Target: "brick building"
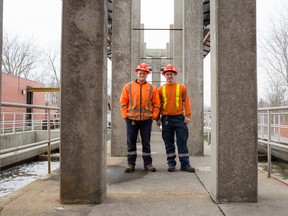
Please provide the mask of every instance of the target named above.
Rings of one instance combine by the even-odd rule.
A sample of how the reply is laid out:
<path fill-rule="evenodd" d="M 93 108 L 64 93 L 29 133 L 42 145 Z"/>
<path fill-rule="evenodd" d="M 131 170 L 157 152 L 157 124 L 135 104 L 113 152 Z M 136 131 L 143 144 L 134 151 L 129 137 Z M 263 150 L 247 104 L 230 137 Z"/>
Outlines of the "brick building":
<path fill-rule="evenodd" d="M 45 85 L 41 83 L 26 79 L 2 72 L 2 89 L 1 102 L 5 102 L 25 104 L 29 104 L 45 106 L 45 92 L 28 92 L 27 89 L 29 87 L 37 88 L 35 87 L 45 87 Z M 23 117 L 23 113 L 45 113 L 45 110 L 25 108 L 3 107 L 1 107 L 2 116 L 2 120 L 9 121 L 15 119 L 16 120 L 31 119 L 31 115 L 27 114 Z M 17 114 L 14 118 L 14 115 L 8 115 L 7 112 L 13 112 L 22 113 L 22 114 Z M 45 118 L 45 115 L 41 114 L 42 115 L 35 115 L 34 117 L 41 119 Z"/>

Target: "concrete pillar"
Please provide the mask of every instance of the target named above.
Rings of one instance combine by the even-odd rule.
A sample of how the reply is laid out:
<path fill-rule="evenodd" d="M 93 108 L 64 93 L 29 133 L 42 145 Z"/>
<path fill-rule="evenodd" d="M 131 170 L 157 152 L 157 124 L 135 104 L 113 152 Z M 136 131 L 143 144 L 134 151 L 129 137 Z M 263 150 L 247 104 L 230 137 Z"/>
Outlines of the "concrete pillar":
<path fill-rule="evenodd" d="M 257 75 L 256 68 L 256 0 L 238 1 L 240 0 L 219 0 L 217 1 L 210 1 L 211 31 L 211 95 L 212 101 L 211 105 L 212 125 L 212 155 L 211 159 L 212 169 L 212 182 L 211 193 L 213 198 L 217 203 L 234 202 L 257 202 L 257 84 L 256 79 Z"/>
<path fill-rule="evenodd" d="M 141 53 L 140 52 L 140 42 L 141 32 L 145 32 L 144 31 L 138 30 L 132 30 L 131 33 L 131 54 L 132 52 L 131 59 L 131 71 L 133 71 L 137 66 L 140 62 Z M 131 23 L 132 29 L 134 28 L 138 28 L 140 27 L 141 9 L 141 0 L 132 0 L 132 8 L 131 12 L 132 16 L 131 19 Z M 137 77 L 137 73 L 131 73 L 131 80 L 135 80 Z"/>
<path fill-rule="evenodd" d="M 178 72 L 178 74 L 176 77 L 176 81 L 179 83 L 184 83 L 183 70 L 183 31 L 181 30 L 174 30 L 174 37 L 173 35 L 174 44 L 173 42 L 174 47 L 173 52 L 174 50 L 174 66 Z M 184 2 L 182 1 L 176 1 L 178 0 L 174 1 L 174 29 L 182 29 L 183 27 L 183 8 Z"/>
<path fill-rule="evenodd" d="M 150 66 L 154 66 L 151 68 L 153 69 L 152 74 L 152 84 L 157 87 L 157 88 L 161 86 L 160 80 L 161 82 L 161 76 L 160 78 L 161 74 L 160 72 L 161 68 L 161 61 L 160 56 L 155 57 L 159 59 L 153 59 L 152 61 L 152 65 Z"/>
<path fill-rule="evenodd" d="M 61 71 L 61 164 L 60 193 L 61 202 L 67 204 L 71 203 L 100 204 L 106 196 L 107 187 L 106 180 L 106 150 L 107 86 L 107 50 L 107 5 L 105 1 L 93 1 L 63 0 L 62 46 Z"/>
<path fill-rule="evenodd" d="M 140 61 L 141 63 L 144 62 L 144 59 L 141 59 L 141 58 L 145 58 L 146 54 L 145 55 L 145 50 L 146 46 L 144 40 L 144 30 L 142 31 L 140 31 L 140 53 L 139 57 L 140 55 Z M 144 28 L 144 24 L 139 25 L 142 27 L 139 27 L 143 29 Z"/>
<path fill-rule="evenodd" d="M 194 156 L 204 156 L 204 152 L 203 125 L 204 100 L 203 95 L 203 0 L 184 0 L 184 23 L 183 36 L 184 47 L 183 51 L 184 61 L 184 71 L 183 69 L 185 84 L 191 98 L 191 104 L 193 113 L 191 119 L 191 124 L 189 124 L 189 134 L 188 145 L 189 153 Z"/>
<path fill-rule="evenodd" d="M 169 36 L 170 36 L 169 45 L 169 55 L 167 55 L 167 57 L 172 58 L 171 63 L 172 64 L 174 65 L 174 31 L 170 31 Z M 174 27 L 174 26 L 172 23 L 170 26 L 170 29 L 173 29 Z"/>
<path fill-rule="evenodd" d="M 126 129 L 126 125 L 121 115 L 119 102 L 120 100 L 121 92 L 125 84 L 131 81 L 131 73 L 136 73 L 133 71 L 131 72 L 131 10 L 132 0 L 113 0 L 113 25 L 112 42 L 113 40 L 112 51 L 113 55 L 112 60 L 112 110 L 111 139 L 111 156 L 126 156 L 127 152 Z"/>

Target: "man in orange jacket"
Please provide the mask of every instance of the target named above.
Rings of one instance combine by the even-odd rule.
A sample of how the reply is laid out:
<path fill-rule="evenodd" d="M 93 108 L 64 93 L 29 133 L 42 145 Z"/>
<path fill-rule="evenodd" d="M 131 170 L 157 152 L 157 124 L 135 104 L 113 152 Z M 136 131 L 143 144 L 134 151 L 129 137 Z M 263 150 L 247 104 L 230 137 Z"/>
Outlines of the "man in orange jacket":
<path fill-rule="evenodd" d="M 160 114 L 157 119 L 157 125 L 160 126 L 162 122 L 162 136 L 163 140 L 164 140 L 167 158 L 168 170 L 170 173 L 175 171 L 176 162 L 175 158 L 176 158 L 174 139 L 175 133 L 176 131 L 176 141 L 178 149 L 178 154 L 181 166 L 180 170 L 190 172 L 195 172 L 195 169 L 190 165 L 189 161 L 189 157 L 187 145 L 188 136 L 189 136 L 187 124 L 190 122 L 190 117 L 192 113 L 190 102 L 190 98 L 188 94 L 187 89 L 184 85 L 175 82 L 175 76 L 179 73 L 175 70 L 174 66 L 169 64 L 165 68 L 162 73 L 166 79 L 166 84 L 165 84 L 158 88 L 158 91 L 161 103 L 161 121 L 160 119 Z"/>
<path fill-rule="evenodd" d="M 127 142 L 127 146 L 128 150 L 127 155 L 128 166 L 125 171 L 127 173 L 135 171 L 136 160 L 137 156 L 137 147 L 136 143 L 137 141 L 138 131 L 140 130 L 141 139 L 142 143 L 142 156 L 144 163 L 144 169 L 151 172 L 155 172 L 156 168 L 152 164 L 151 150 L 150 146 L 151 128 L 152 123 L 157 117 L 159 113 L 160 107 L 160 102 L 157 90 L 157 88 L 146 81 L 147 77 L 150 72 L 147 64 L 141 62 L 134 71 L 137 72 L 137 78 L 136 80 L 125 85 L 122 91 L 120 101 L 121 110 L 122 118 L 126 120 Z"/>

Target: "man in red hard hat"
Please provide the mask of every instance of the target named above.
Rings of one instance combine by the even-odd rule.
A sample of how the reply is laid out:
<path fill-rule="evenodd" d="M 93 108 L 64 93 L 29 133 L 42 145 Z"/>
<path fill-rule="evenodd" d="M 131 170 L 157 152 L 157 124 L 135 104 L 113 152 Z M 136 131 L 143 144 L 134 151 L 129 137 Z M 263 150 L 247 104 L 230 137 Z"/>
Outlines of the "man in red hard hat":
<path fill-rule="evenodd" d="M 150 143 L 151 131 L 151 127 L 153 120 L 156 120 L 160 110 L 160 102 L 157 90 L 157 88 L 146 81 L 147 77 L 150 73 L 148 65 L 144 63 L 140 63 L 135 70 L 137 73 L 137 79 L 125 85 L 122 91 L 120 101 L 121 110 L 122 118 L 126 120 L 127 142 L 127 157 L 128 165 L 125 172 L 129 173 L 135 171 L 136 160 L 137 156 L 137 146 L 136 146 L 138 131 L 140 131 L 141 138 L 142 144 L 142 156 L 144 164 L 144 170 L 151 172 L 155 172 L 156 168 L 152 165 L 152 161 Z"/>
<path fill-rule="evenodd" d="M 188 94 L 187 89 L 183 84 L 180 84 L 175 81 L 175 76 L 179 74 L 175 69 L 173 65 L 169 64 L 164 68 L 162 74 L 166 79 L 166 84 L 165 84 L 158 88 L 158 93 L 160 98 L 161 104 L 160 113 L 161 111 L 161 121 L 160 119 L 160 114 L 157 119 L 157 124 L 159 127 L 162 123 L 162 136 L 163 140 L 164 140 L 167 158 L 168 170 L 170 173 L 175 171 L 176 162 L 175 141 L 174 137 L 176 132 L 176 141 L 178 149 L 178 155 L 181 166 L 180 171 L 195 172 L 195 169 L 190 165 L 187 144 L 188 136 L 189 136 L 187 124 L 190 122 L 190 117 L 192 113 L 190 102 L 190 98 Z"/>

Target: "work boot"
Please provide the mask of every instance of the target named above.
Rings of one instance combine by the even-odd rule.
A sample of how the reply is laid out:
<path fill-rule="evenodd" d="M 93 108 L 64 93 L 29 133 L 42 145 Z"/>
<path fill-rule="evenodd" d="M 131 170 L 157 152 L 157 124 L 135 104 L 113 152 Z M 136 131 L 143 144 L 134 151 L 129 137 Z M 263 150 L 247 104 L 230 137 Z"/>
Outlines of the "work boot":
<path fill-rule="evenodd" d="M 145 166 L 144 169 L 149 172 L 156 172 L 156 168 L 151 164 L 149 164 Z"/>
<path fill-rule="evenodd" d="M 167 171 L 170 172 L 175 172 L 175 165 L 173 164 L 168 164 L 168 168 Z"/>
<path fill-rule="evenodd" d="M 182 167 L 182 165 L 180 170 L 182 171 L 191 172 L 195 172 L 195 168 L 191 167 L 189 163 L 188 165 Z"/>
<path fill-rule="evenodd" d="M 127 168 L 125 169 L 125 173 L 130 173 L 135 171 L 135 165 L 131 164 L 128 164 Z"/>

